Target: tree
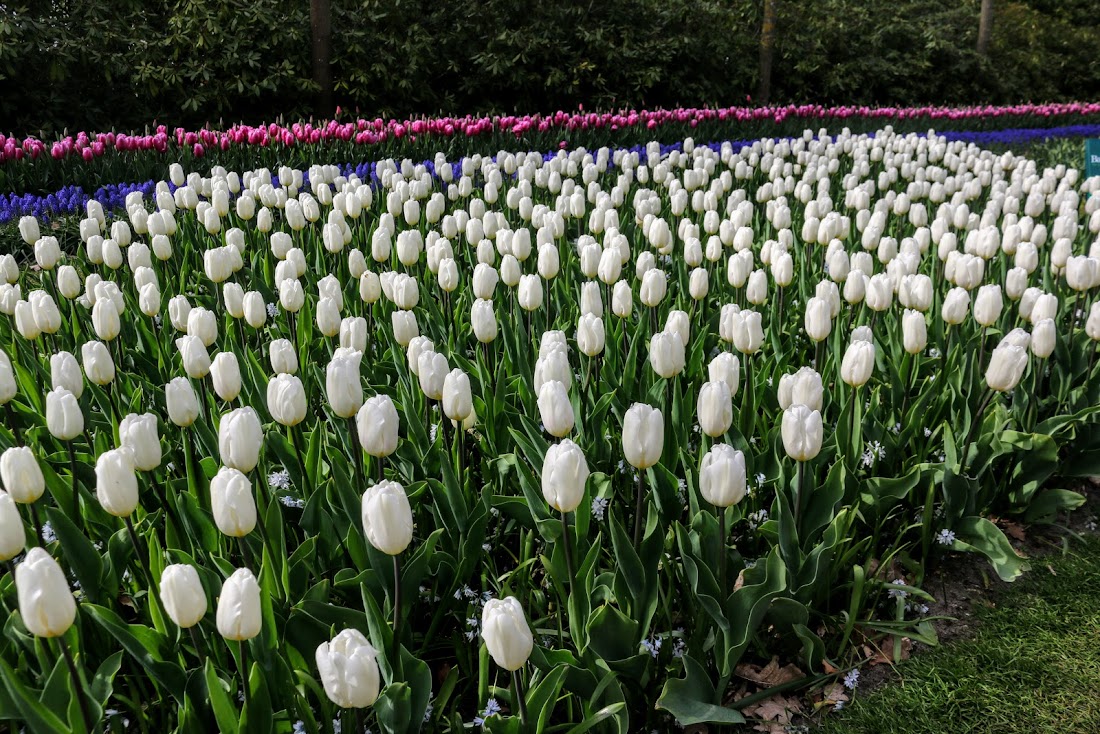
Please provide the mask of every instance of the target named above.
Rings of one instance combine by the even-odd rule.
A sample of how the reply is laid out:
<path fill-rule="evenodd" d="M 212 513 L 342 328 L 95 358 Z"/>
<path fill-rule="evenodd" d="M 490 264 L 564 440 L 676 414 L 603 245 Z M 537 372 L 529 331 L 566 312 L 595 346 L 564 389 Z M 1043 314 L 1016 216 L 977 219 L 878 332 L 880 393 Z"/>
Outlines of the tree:
<path fill-rule="evenodd" d="M 331 37 L 332 33 L 330 0 L 311 0 L 310 7 L 311 36 L 312 81 L 319 87 L 315 112 L 319 117 L 324 118 L 331 116 L 333 112 L 332 48 Z"/>
<path fill-rule="evenodd" d="M 762 26 L 759 53 L 759 87 L 756 102 L 760 104 L 766 104 L 770 101 L 772 68 L 776 39 L 776 29 L 778 13 L 778 0 L 764 0 Z"/>
<path fill-rule="evenodd" d="M 983 55 L 987 54 L 992 34 L 993 20 L 994 0 L 981 0 L 979 26 L 976 50 L 978 54 Z"/>

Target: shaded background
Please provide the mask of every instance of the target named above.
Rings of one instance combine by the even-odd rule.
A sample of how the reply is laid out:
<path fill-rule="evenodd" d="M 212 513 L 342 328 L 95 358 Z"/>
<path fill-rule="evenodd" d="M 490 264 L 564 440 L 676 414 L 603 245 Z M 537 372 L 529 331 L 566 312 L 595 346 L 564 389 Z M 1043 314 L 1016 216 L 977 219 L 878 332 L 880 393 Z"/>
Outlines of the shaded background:
<path fill-rule="evenodd" d="M 336 106 L 366 116 L 554 111 L 558 109 L 722 105 L 779 102 L 897 105 L 1035 102 L 1100 99 L 1100 15 L 1093 0 L 597 0 L 588 2 L 359 0 L 18 0 L 0 5 L 0 130 L 19 134 L 85 130 L 141 130 L 154 121 L 173 126 L 300 119 L 331 114 Z"/>

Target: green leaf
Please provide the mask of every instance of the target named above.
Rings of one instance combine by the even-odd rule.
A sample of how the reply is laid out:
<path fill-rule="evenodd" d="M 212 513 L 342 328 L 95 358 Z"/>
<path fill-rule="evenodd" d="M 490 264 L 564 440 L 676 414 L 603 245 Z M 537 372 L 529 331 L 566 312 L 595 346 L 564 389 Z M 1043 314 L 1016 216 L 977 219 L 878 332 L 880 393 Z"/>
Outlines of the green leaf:
<path fill-rule="evenodd" d="M 954 550 L 978 552 L 987 557 L 1002 580 L 1009 582 L 1016 580 L 1029 567 L 1025 560 L 1019 557 L 1002 531 L 986 518 L 976 517 L 966 517 L 955 526 L 956 540 L 952 546 Z"/>
<path fill-rule="evenodd" d="M 70 565 L 85 592 L 91 601 L 96 602 L 100 601 L 103 570 L 102 557 L 91 542 L 72 522 L 66 514 L 56 507 L 46 507 L 46 514 L 61 544 L 64 562 Z"/>
<path fill-rule="evenodd" d="M 38 702 L 36 695 L 26 688 L 6 661 L 0 658 L 0 674 L 8 695 L 18 710 L 21 718 L 35 734 L 67 734 L 70 730 L 56 714 Z"/>
<path fill-rule="evenodd" d="M 656 708 L 665 710 L 674 716 L 680 726 L 708 723 L 719 724 L 738 724 L 745 723 L 745 718 L 737 711 L 714 703 L 717 696 L 714 686 L 702 665 L 686 654 L 683 658 L 686 676 L 681 679 L 671 678 L 667 680 L 657 701 Z"/>
<path fill-rule="evenodd" d="M 224 683 L 218 675 L 214 667 L 212 660 L 208 658 L 205 667 L 205 676 L 209 701 L 213 710 L 218 724 L 219 730 L 225 734 L 235 734 L 239 731 L 237 710 L 230 700 Z"/>

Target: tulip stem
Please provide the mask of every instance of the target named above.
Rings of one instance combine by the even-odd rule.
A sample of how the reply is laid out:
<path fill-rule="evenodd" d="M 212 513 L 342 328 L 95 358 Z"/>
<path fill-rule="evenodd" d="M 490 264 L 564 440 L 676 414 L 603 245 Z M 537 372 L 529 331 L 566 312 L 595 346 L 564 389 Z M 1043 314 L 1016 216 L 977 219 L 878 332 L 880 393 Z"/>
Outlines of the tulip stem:
<path fill-rule="evenodd" d="M 560 516 L 563 535 L 563 546 L 568 577 L 569 591 L 570 596 L 573 596 L 574 590 L 574 569 L 568 523 L 567 518 L 567 514 L 563 511 Z"/>
<path fill-rule="evenodd" d="M 38 511 L 35 503 L 31 502 L 29 505 L 34 525 L 35 525 L 38 543 L 39 547 L 44 547 L 42 525 Z"/>
<path fill-rule="evenodd" d="M 76 471 L 76 466 L 75 453 L 70 440 L 66 444 L 68 451 L 72 484 L 72 494 L 73 522 L 80 528 L 79 492 Z"/>
<path fill-rule="evenodd" d="M 255 567 L 258 574 L 260 569 L 256 566 L 243 536 L 239 536 L 237 539 L 245 566 L 250 568 Z"/>
<path fill-rule="evenodd" d="M 796 531 L 799 526 L 802 506 L 803 487 L 805 474 L 805 462 L 799 461 L 797 464 L 797 477 L 796 488 L 794 498 L 794 505 L 795 525 Z"/>
<path fill-rule="evenodd" d="M 242 640 L 238 640 L 240 671 L 242 679 L 242 686 L 244 698 L 244 709 L 251 712 L 251 696 L 248 678 L 248 671 L 247 650 L 246 641 Z"/>
<path fill-rule="evenodd" d="M 393 659 L 390 665 L 394 671 L 400 670 L 400 653 L 401 645 L 400 640 L 401 598 L 401 571 L 400 567 L 399 554 L 392 555 L 393 563 L 394 584 L 393 609 Z"/>
<path fill-rule="evenodd" d="M 643 498 L 642 470 L 637 470 L 636 487 L 636 508 L 634 532 L 633 540 L 635 548 L 637 549 L 641 540 L 642 528 L 645 522 L 643 519 Z"/>
<path fill-rule="evenodd" d="M 10 403 L 5 403 L 5 413 L 7 421 L 7 425 L 11 431 L 15 440 L 15 444 L 19 445 L 23 444 L 20 430 L 16 424 L 15 415 Z"/>
<path fill-rule="evenodd" d="M 93 722 L 77 667 L 76 666 L 67 642 L 64 637 L 58 637 L 58 643 L 73 681 L 74 691 L 77 698 L 86 730 L 90 733 L 94 731 Z"/>
<path fill-rule="evenodd" d="M 720 588 L 720 601 L 724 601 L 728 594 L 726 583 L 726 565 L 727 561 L 726 542 L 727 535 L 726 522 L 726 507 L 717 507 L 720 533 L 719 554 L 719 576 L 718 580 Z"/>
<path fill-rule="evenodd" d="M 518 710 L 522 726 L 526 729 L 527 721 L 527 710 L 522 683 L 520 677 L 519 670 L 512 670 L 513 691 L 516 707 Z"/>
<path fill-rule="evenodd" d="M 987 389 L 975 415 L 960 458 L 960 467 L 965 469 L 967 462 L 969 449 L 979 429 L 984 411 L 995 393 L 991 390 Z"/>
<path fill-rule="evenodd" d="M 146 581 L 149 586 L 151 595 L 154 580 L 146 559 L 142 551 L 140 543 L 130 516 L 123 518 L 132 543 L 135 555 L 142 570 L 146 577 Z"/>
<path fill-rule="evenodd" d="M 288 426 L 287 431 L 290 435 L 291 442 L 297 459 L 298 467 L 302 477 L 303 484 L 309 484 L 299 442 L 297 436 L 297 432 L 294 426 Z M 352 422 L 352 434 L 354 437 L 354 425 Z M 351 422 L 353 419 L 349 419 Z"/>
<path fill-rule="evenodd" d="M 206 661 L 199 636 L 196 631 L 196 627 L 193 626 L 188 629 L 196 654 L 201 667 L 204 667 Z"/>

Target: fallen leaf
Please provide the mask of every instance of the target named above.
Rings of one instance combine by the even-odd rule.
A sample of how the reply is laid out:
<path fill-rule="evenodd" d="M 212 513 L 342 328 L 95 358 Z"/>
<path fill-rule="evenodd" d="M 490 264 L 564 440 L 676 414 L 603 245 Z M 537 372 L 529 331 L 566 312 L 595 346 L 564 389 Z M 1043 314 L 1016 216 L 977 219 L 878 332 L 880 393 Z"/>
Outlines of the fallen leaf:
<path fill-rule="evenodd" d="M 822 663 L 824 673 L 829 674 L 833 674 L 838 672 L 838 668 L 834 666 L 827 660 L 823 660 Z"/>
<path fill-rule="evenodd" d="M 839 703 L 844 703 L 849 701 L 849 697 L 845 690 L 844 686 L 839 682 L 833 682 L 823 693 L 822 699 L 815 704 L 815 711 L 827 706 L 832 707 Z"/>
<path fill-rule="evenodd" d="M 790 724 L 793 715 L 801 712 L 801 702 L 796 698 L 790 698 L 777 694 L 758 703 L 744 708 L 742 712 L 745 716 L 762 719 L 762 723 L 775 722 L 781 725 Z M 772 731 L 766 728 L 761 729 L 757 727 L 757 731 Z"/>
<path fill-rule="evenodd" d="M 1010 521 L 1001 521 L 1000 525 L 1005 533 L 1014 539 L 1020 542 L 1024 542 L 1026 539 L 1026 533 L 1024 527 L 1017 523 Z"/>
<path fill-rule="evenodd" d="M 880 649 L 872 649 L 867 646 L 862 647 L 864 651 L 868 656 L 867 661 L 871 665 L 893 665 L 895 662 L 893 655 L 894 645 L 894 637 L 889 637 L 884 642 Z M 912 644 L 910 638 L 902 638 L 900 654 L 900 660 L 905 660 L 909 658 L 911 652 Z"/>
<path fill-rule="evenodd" d="M 733 590 L 735 592 L 739 590 L 743 587 L 744 583 L 744 575 L 745 571 L 743 568 L 739 573 L 735 582 Z"/>
<path fill-rule="evenodd" d="M 773 657 L 769 663 L 762 668 L 750 663 L 744 663 L 735 667 L 735 674 L 745 679 L 766 687 L 772 687 L 802 678 L 805 674 L 796 666 L 792 664 L 780 667 L 778 663 L 778 657 Z"/>
<path fill-rule="evenodd" d="M 1051 575 L 1057 576 L 1057 574 L 1055 570 L 1052 565 L 1048 564 L 1047 563 L 1047 568 Z"/>

